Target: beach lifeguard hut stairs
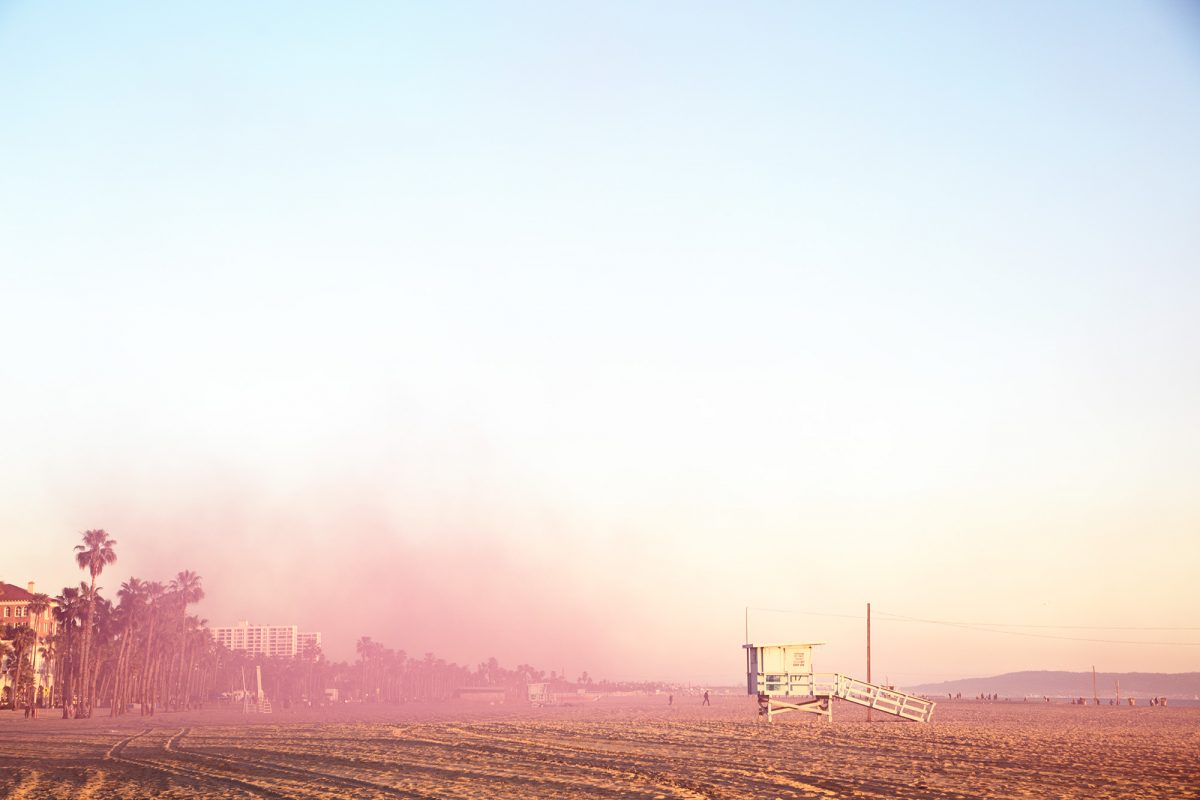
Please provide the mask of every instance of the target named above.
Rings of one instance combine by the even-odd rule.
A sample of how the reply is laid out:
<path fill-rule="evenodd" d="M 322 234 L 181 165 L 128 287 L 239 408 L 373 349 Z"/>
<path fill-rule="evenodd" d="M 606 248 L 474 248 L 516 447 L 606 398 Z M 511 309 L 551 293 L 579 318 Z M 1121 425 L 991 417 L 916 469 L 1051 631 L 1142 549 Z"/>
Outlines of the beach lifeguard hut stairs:
<path fill-rule="evenodd" d="M 272 713 L 272 706 L 262 687 L 262 674 L 261 665 L 256 665 L 256 693 L 250 694 L 246 687 L 245 672 L 243 667 L 241 674 L 243 686 L 242 695 L 242 713 L 254 712 L 259 713 Z"/>
<path fill-rule="evenodd" d="M 774 643 L 770 644 L 746 644 L 748 694 L 758 696 L 759 714 L 771 721 L 775 715 L 795 711 L 815 713 L 832 720 L 832 700 L 839 699 L 920 723 L 930 721 L 936 704 L 932 701 L 836 673 L 817 673 L 813 671 L 812 651 L 819 643 Z"/>

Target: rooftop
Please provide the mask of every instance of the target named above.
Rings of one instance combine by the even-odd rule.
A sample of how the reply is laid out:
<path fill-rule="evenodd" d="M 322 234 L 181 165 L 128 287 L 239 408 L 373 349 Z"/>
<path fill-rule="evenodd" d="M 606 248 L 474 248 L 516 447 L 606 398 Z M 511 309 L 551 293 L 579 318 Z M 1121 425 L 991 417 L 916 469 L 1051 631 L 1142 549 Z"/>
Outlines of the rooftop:
<path fill-rule="evenodd" d="M 7 602 L 30 602 L 33 598 L 33 594 L 27 590 L 11 584 L 0 582 L 0 603 Z M 30 587 L 34 586 L 31 582 Z"/>

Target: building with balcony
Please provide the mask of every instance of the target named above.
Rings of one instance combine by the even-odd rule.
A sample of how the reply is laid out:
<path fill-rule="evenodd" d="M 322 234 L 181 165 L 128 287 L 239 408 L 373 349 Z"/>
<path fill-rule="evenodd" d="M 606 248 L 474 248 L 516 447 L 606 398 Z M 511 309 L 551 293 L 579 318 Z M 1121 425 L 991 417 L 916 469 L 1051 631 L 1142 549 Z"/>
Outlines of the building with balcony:
<path fill-rule="evenodd" d="M 53 611 L 57 603 L 51 598 L 46 609 L 39 613 L 33 613 L 29 607 L 36 592 L 35 582 L 30 581 L 25 589 L 12 584 L 0 582 L 0 641 L 4 641 L 4 631 L 9 627 L 27 627 L 33 629 L 37 637 L 37 646 L 26 657 L 26 662 L 34 681 L 34 690 L 39 705 L 48 702 L 53 683 L 52 662 L 42 654 L 46 638 L 54 634 L 57 628 L 54 618 Z M 8 675 L 11 655 L 3 660 L 4 676 L 0 681 L 0 693 L 11 689 L 12 676 Z"/>
<path fill-rule="evenodd" d="M 303 652 L 304 643 L 315 642 L 319 647 L 321 640 L 321 633 L 304 633 L 299 631 L 297 625 L 256 625 L 244 620 L 233 626 L 216 627 L 212 629 L 215 641 L 232 651 L 272 657 L 293 657 Z"/>
<path fill-rule="evenodd" d="M 11 584 L 0 582 L 0 625 L 24 625 L 34 629 L 39 638 L 44 638 L 54 633 L 55 627 L 52 610 L 55 604 L 51 598 L 50 607 L 38 615 L 31 614 L 28 607 L 35 595 L 35 583 L 30 581 L 25 589 Z"/>

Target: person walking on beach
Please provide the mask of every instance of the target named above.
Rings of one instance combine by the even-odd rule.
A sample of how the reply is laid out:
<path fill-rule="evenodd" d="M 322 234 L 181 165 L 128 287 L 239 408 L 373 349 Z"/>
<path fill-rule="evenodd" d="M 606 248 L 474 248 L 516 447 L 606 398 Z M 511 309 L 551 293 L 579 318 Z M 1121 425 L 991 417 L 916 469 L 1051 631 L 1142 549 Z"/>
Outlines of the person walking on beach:
<path fill-rule="evenodd" d="M 709 691 L 705 690 L 703 694 L 703 698 L 702 705 L 705 706 L 711 706 L 710 700 Z"/>

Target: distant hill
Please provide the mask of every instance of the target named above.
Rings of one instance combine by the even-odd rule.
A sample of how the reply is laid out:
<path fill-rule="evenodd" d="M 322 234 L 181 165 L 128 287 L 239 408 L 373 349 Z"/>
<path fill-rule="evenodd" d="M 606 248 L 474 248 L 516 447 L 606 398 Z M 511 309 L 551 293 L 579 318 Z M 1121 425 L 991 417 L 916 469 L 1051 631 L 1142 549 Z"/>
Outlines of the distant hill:
<path fill-rule="evenodd" d="M 981 693 L 997 693 L 1004 697 L 1039 696 L 1092 696 L 1092 672 L 1023 671 L 982 678 L 970 678 L 906 687 L 912 691 L 934 697 L 961 692 L 964 697 L 974 697 Z M 1200 694 L 1200 672 L 1178 673 L 1114 673 L 1098 672 L 1096 676 L 1097 693 L 1103 698 L 1113 697 L 1118 679 L 1122 697 L 1139 697 L 1162 696 L 1173 698 L 1192 698 Z"/>

